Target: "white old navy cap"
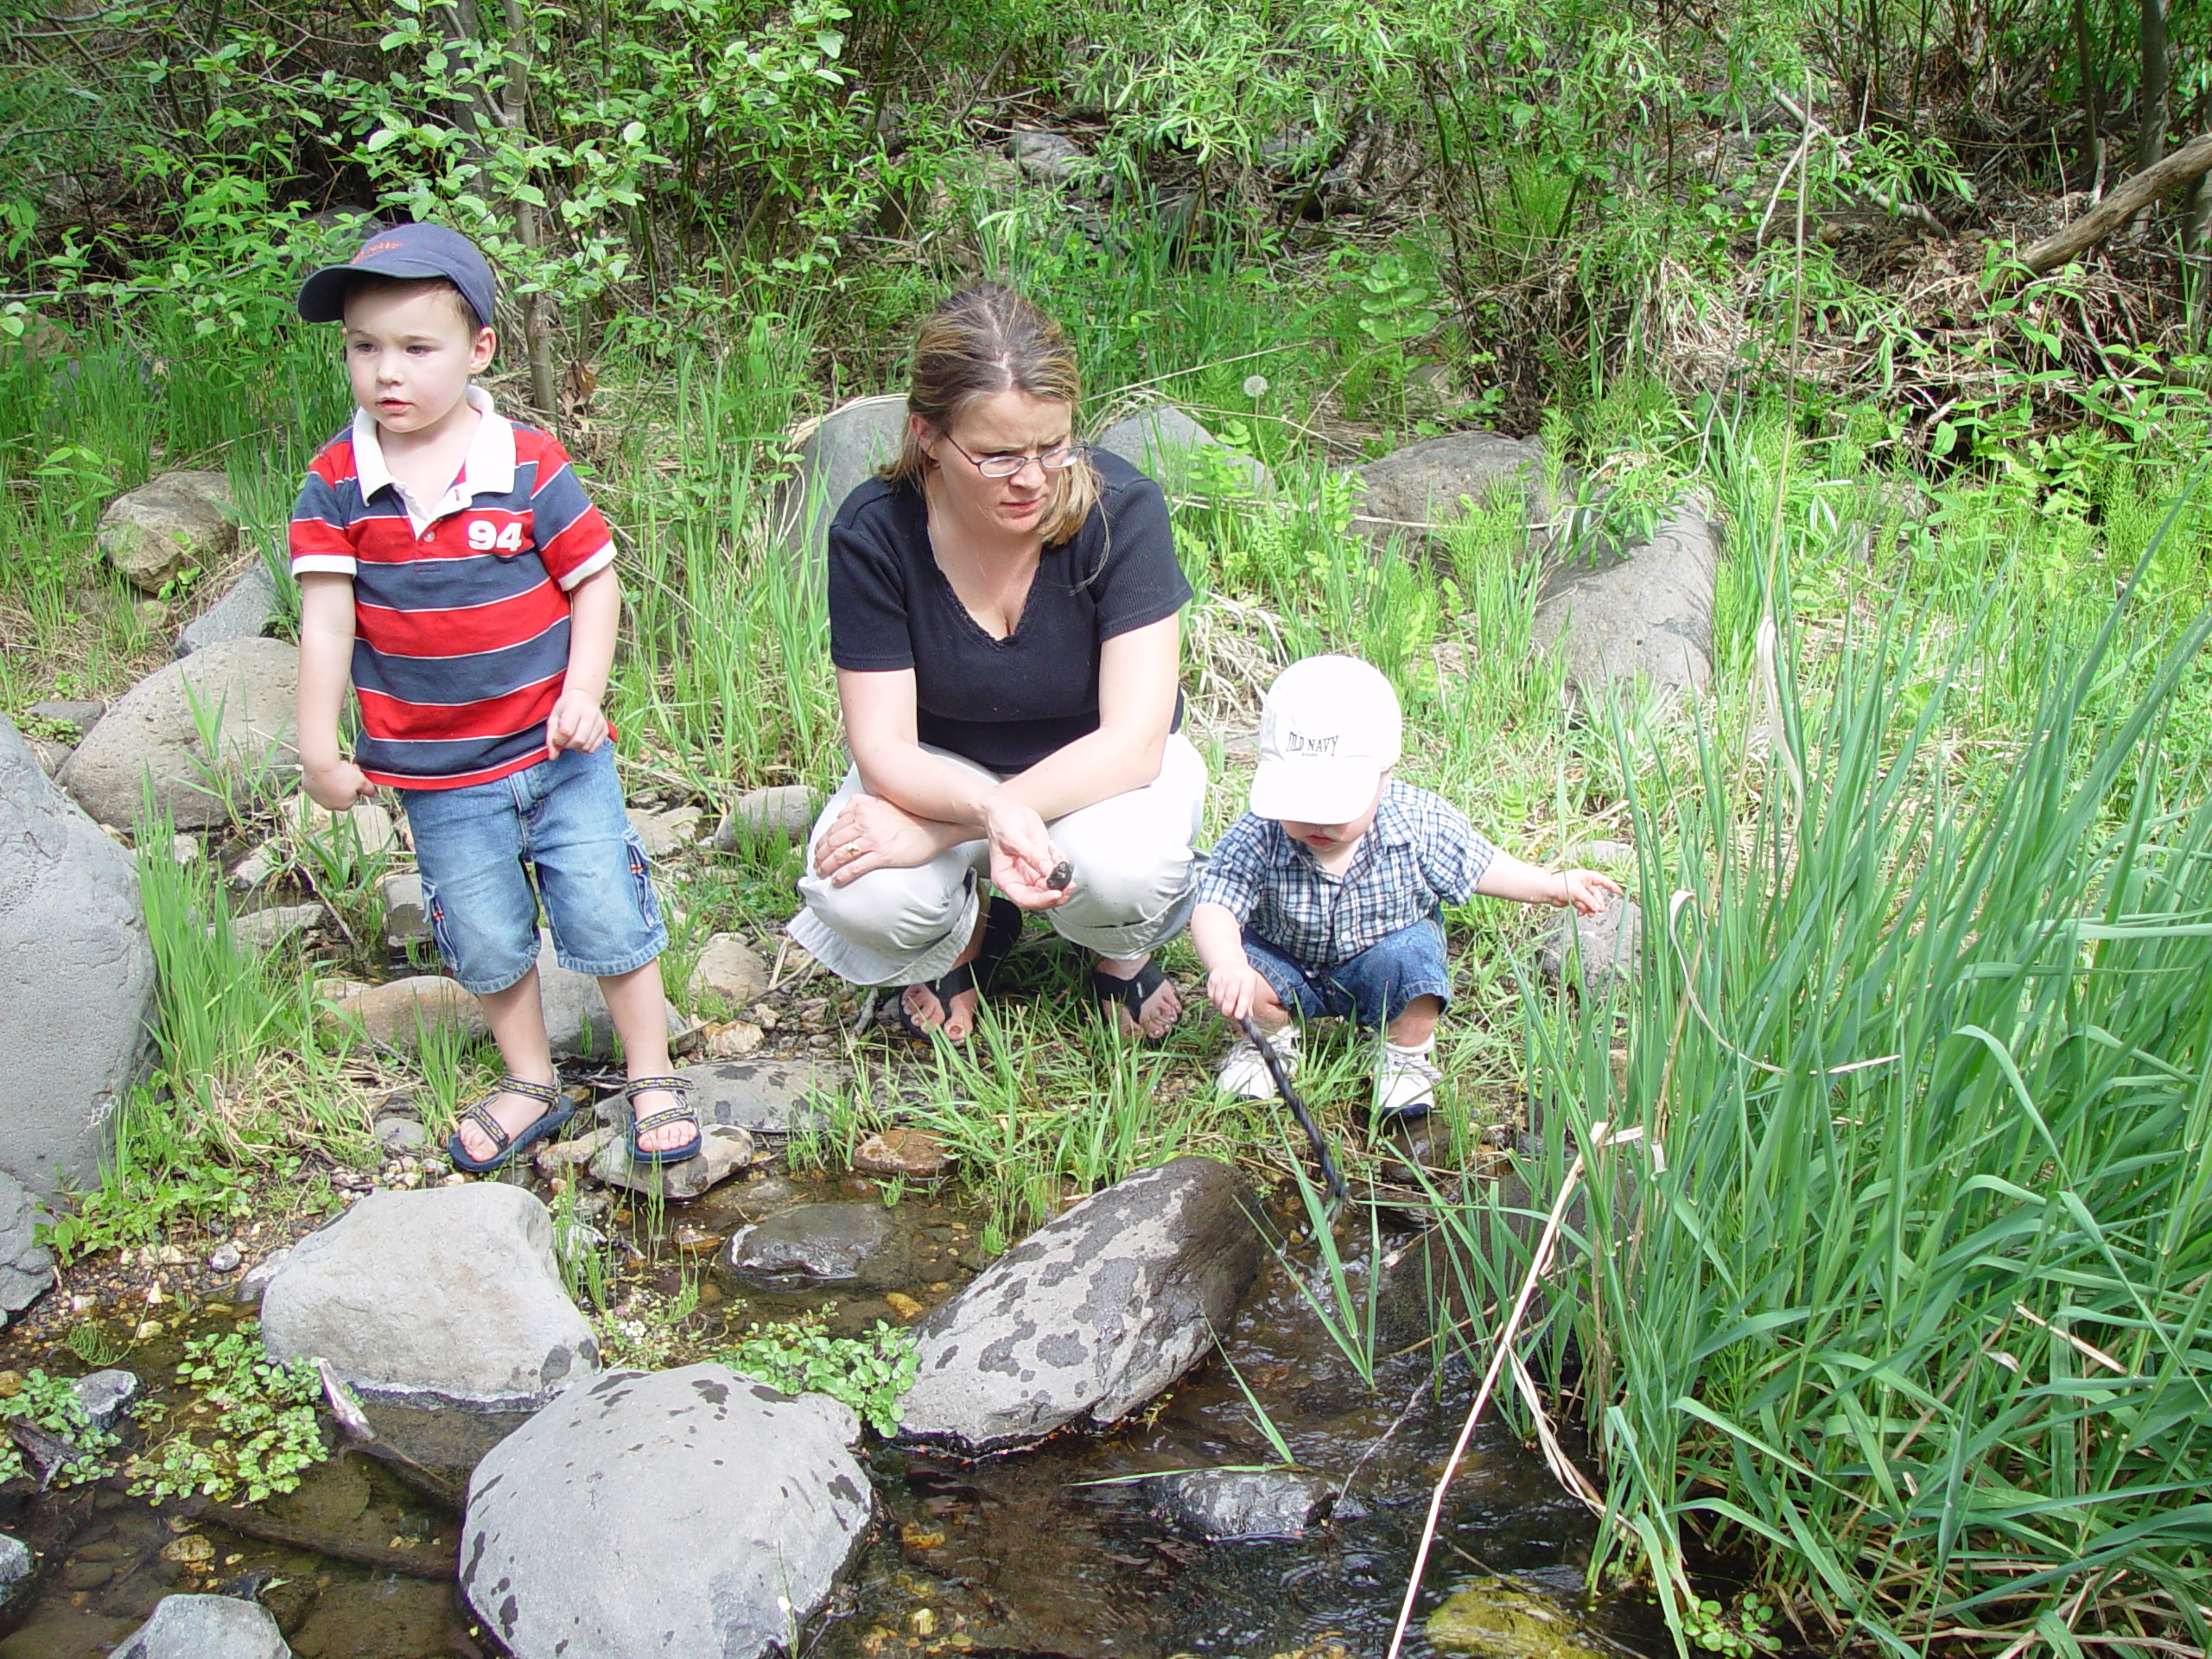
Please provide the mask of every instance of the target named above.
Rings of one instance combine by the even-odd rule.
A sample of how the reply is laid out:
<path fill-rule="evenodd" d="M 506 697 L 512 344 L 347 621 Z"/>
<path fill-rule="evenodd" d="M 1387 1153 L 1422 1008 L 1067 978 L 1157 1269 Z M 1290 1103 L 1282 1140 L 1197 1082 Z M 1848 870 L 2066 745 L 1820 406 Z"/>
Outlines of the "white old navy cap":
<path fill-rule="evenodd" d="M 1303 659 L 1285 670 L 1270 688 L 1262 704 L 1259 735 L 1259 759 L 1249 796 L 1250 810 L 1260 817 L 1320 824 L 1341 823 L 1359 817 L 1374 801 L 1379 779 L 1402 756 L 1402 717 L 1396 695 L 1382 673 L 1351 656 L 1326 655 Z"/>

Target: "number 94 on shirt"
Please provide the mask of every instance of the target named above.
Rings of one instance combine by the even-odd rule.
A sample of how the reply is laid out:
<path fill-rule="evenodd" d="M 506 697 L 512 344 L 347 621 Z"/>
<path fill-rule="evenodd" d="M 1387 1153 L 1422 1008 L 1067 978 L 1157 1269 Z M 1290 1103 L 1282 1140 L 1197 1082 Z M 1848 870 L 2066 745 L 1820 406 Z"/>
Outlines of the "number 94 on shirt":
<path fill-rule="evenodd" d="M 524 528 L 520 519 L 511 520 L 503 527 L 482 518 L 474 518 L 467 523 L 466 529 L 467 544 L 472 550 L 479 551 L 518 551 L 524 544 Z"/>

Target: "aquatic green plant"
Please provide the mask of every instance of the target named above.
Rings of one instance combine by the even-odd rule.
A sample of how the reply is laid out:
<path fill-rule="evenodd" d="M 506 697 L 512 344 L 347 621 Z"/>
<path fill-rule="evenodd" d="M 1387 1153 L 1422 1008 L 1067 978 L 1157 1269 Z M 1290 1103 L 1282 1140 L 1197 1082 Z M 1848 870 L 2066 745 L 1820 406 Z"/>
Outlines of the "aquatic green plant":
<path fill-rule="evenodd" d="M 831 1337 L 827 1331 L 834 1304 L 786 1322 L 748 1325 L 747 1337 L 716 1357 L 732 1370 L 788 1394 L 822 1393 L 847 1405 L 880 1433 L 890 1435 L 898 1427 L 897 1403 L 914 1381 L 918 1359 L 911 1333 L 880 1320 L 861 1337 Z"/>
<path fill-rule="evenodd" d="M 42 1369 L 32 1368 L 22 1373 L 19 1391 L 0 1402 L 0 1422 L 22 1421 L 76 1446 L 79 1457 L 56 1465 L 47 1476 L 47 1484 L 59 1489 L 100 1478 L 113 1471 L 103 1456 L 120 1443 L 118 1435 L 92 1426 L 68 1378 L 49 1376 Z M 22 1452 L 10 1439 L 0 1433 L 0 1482 L 29 1473 Z"/>
<path fill-rule="evenodd" d="M 314 1365 L 306 1359 L 283 1365 L 270 1358 L 259 1340 L 257 1322 L 245 1321 L 231 1333 L 189 1338 L 175 1373 L 176 1382 L 197 1396 L 170 1408 L 142 1409 L 142 1421 L 151 1423 L 166 1416 L 167 1432 L 125 1465 L 132 1493 L 156 1499 L 194 1493 L 225 1503 L 241 1493 L 251 1503 L 297 1489 L 301 1472 L 327 1458 L 315 1409 L 321 1386 Z"/>

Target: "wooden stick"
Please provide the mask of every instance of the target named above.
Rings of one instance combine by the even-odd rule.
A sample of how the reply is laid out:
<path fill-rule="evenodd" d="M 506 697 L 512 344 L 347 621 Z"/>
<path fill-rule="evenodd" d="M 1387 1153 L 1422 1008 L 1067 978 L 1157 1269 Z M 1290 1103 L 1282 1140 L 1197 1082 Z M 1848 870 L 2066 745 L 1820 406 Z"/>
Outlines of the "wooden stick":
<path fill-rule="evenodd" d="M 2138 212 L 2163 195 L 2212 171 L 2212 132 L 2207 133 L 2122 182 L 2094 208 L 2023 252 L 2020 261 L 2032 275 L 2040 276 L 2073 259 L 2127 223 Z"/>

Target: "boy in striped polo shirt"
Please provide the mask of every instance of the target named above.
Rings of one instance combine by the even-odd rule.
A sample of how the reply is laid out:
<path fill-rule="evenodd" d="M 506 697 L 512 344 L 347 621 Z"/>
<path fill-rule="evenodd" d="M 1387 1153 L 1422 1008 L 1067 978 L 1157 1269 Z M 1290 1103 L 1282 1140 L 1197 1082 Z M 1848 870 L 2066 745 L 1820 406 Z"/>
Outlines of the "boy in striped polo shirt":
<path fill-rule="evenodd" d="M 598 976 L 626 1058 L 632 1157 L 664 1164 L 697 1155 L 701 1129 L 670 1064 L 659 955 L 667 944 L 643 846 L 626 820 L 601 702 L 612 663 L 620 603 L 611 537 L 557 442 L 543 430 L 505 421 L 472 381 L 494 353 L 493 273 L 474 245 L 450 229 L 416 223 L 374 233 L 349 264 L 317 270 L 301 289 L 298 310 L 308 321 L 340 321 L 356 414 L 314 461 L 290 524 L 291 567 L 302 588 L 297 728 L 307 792 L 327 810 L 345 810 L 380 786 L 396 790 L 410 823 L 433 933 L 452 974 L 479 999 L 508 1072 L 499 1090 L 467 1108 L 447 1149 L 457 1169 L 492 1171 L 563 1127 L 574 1107 L 558 1090 L 536 974 L 541 898 L 562 965 Z M 359 734 L 350 760 L 339 747 L 339 716 L 349 674 L 359 709 Z"/>

